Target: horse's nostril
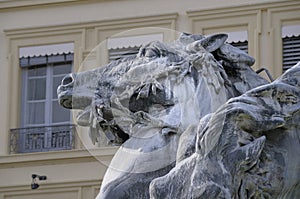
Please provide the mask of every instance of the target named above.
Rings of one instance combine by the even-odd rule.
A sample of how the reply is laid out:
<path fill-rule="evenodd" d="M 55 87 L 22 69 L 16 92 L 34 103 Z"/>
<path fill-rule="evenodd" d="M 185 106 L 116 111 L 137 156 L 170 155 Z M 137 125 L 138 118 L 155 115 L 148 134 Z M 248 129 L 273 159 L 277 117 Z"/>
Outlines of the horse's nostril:
<path fill-rule="evenodd" d="M 67 85 L 71 85 L 73 83 L 74 79 L 72 74 L 69 74 L 65 76 L 62 80 L 62 85 L 67 86 Z"/>

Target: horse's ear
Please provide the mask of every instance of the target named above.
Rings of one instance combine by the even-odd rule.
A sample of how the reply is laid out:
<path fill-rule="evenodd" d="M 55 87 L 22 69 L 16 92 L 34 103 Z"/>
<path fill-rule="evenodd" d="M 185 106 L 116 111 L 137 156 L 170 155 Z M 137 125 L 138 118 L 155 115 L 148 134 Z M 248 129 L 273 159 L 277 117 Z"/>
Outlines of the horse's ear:
<path fill-rule="evenodd" d="M 221 33 L 219 34 L 208 35 L 208 36 L 204 38 L 199 41 L 200 45 L 209 52 L 212 52 L 216 50 L 222 46 L 227 39 L 229 35 Z"/>

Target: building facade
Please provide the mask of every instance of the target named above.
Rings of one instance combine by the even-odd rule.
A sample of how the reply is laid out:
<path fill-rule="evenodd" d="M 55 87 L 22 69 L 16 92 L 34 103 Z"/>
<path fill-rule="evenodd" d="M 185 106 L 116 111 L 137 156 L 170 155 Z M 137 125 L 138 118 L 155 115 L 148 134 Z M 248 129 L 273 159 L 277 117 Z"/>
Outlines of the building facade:
<path fill-rule="evenodd" d="M 76 0 L 31 0 L 27 1 L 0 1 L 0 79 L 1 83 L 0 114 L 0 199 L 36 199 L 40 198 L 91 199 L 95 197 L 99 190 L 101 182 L 108 164 L 118 148 L 110 145 L 93 146 L 85 130 L 73 126 L 70 112 L 62 112 L 56 107 L 57 101 L 55 94 L 55 88 L 65 73 L 81 71 L 82 63 L 89 65 L 90 52 L 100 43 L 96 64 L 100 66 L 122 53 L 129 53 L 145 42 L 154 38 L 163 41 L 173 41 L 176 37 L 176 32 L 183 32 L 203 34 L 209 34 L 219 32 L 229 33 L 229 42 L 236 43 L 243 43 L 248 53 L 256 59 L 253 69 L 266 68 L 274 78 L 278 77 L 282 72 L 295 63 L 300 60 L 300 2 L 296 0 L 231 0 L 223 1 L 213 0 L 209 1 L 197 0 L 186 1 L 172 0 L 161 1 L 157 0 L 148 1 L 144 0 L 139 1 L 129 0 L 120 1 L 112 0 L 88 0 L 84 1 Z M 21 56 L 22 49 L 32 47 L 57 45 L 72 44 L 72 52 L 60 52 L 59 48 L 49 54 L 35 53 L 25 56 Z M 31 190 L 32 174 L 46 175 L 48 180 L 36 181 L 41 186 L 36 190 Z M 54 130 L 61 125 L 70 129 Z"/>

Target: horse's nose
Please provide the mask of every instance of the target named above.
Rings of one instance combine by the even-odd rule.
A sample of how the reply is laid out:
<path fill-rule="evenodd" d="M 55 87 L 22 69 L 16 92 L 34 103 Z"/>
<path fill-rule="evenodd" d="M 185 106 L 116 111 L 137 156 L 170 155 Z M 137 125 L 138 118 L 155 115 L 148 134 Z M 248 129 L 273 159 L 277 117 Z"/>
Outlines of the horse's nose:
<path fill-rule="evenodd" d="M 72 88 L 74 84 L 74 78 L 75 80 L 74 75 L 75 74 L 69 74 L 65 76 L 62 80 L 61 85 L 67 88 Z"/>

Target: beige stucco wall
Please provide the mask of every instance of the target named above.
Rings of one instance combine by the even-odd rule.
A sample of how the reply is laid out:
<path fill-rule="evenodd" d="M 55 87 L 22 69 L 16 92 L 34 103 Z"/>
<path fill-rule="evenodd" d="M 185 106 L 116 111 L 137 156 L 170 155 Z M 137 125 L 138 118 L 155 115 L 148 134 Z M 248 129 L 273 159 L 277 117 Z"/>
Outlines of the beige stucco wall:
<path fill-rule="evenodd" d="M 27 154 L 22 154 L 3 157 L 0 160 L 0 174 L 1 178 L 0 183 L 0 198 L 17 198 L 21 199 L 28 198 L 58 198 L 56 199 L 65 198 L 80 198 L 85 199 L 94 198 L 97 193 L 98 193 L 102 178 L 113 154 L 115 153 L 116 149 L 110 148 L 104 148 L 99 151 L 93 151 L 95 157 L 91 157 L 90 153 L 84 150 L 76 150 L 65 152 L 58 152 Z M 47 175 L 47 181 L 39 181 L 40 188 L 36 190 L 31 190 L 30 186 L 32 173 L 33 174 Z"/>
<path fill-rule="evenodd" d="M 79 145 L 75 151 L 42 153 L 21 155 L 9 155 L 9 129 L 19 127 L 21 80 L 21 72 L 18 61 L 18 47 L 69 42 L 74 42 L 75 63 L 75 72 L 86 56 L 97 44 L 114 34 L 133 28 L 152 27 L 158 27 L 187 32 L 208 34 L 214 32 L 223 32 L 243 30 L 248 31 L 249 53 L 256 58 L 255 68 L 262 66 L 268 68 L 275 77 L 281 74 L 282 59 L 281 50 L 281 29 L 283 25 L 300 24 L 300 1 L 260 0 L 229 0 L 225 1 L 213 0 L 192 0 L 188 1 L 172 0 L 142 0 L 138 1 L 132 0 L 119 1 L 115 0 L 84 1 L 49 0 L 27 1 L 0 1 L 0 87 L 1 93 L 0 104 L 0 198 L 93 198 L 98 189 L 105 170 L 107 166 L 94 158 Z M 33 173 L 47 174 L 48 178 L 38 190 L 30 190 L 30 175 Z M 105 163 L 109 161 L 117 148 L 112 147 L 100 150 L 96 153 Z M 101 58 L 101 64 L 106 63 L 107 59 L 105 51 Z M 160 30 L 166 40 L 170 39 L 168 33 Z"/>

